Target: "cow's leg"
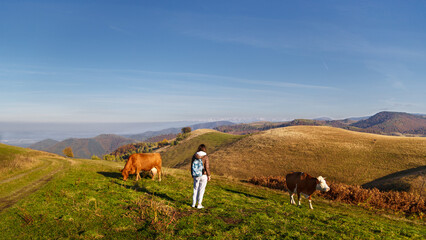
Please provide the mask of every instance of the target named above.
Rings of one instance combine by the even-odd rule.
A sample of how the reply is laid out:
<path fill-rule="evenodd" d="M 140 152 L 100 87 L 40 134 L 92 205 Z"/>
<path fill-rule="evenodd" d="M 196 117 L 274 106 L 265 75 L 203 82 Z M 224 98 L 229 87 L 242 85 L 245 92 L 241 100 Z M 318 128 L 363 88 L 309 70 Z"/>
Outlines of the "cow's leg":
<path fill-rule="evenodd" d="M 301 194 L 299 193 L 297 193 L 298 197 L 298 206 L 302 205 L 301 204 Z"/>
<path fill-rule="evenodd" d="M 162 170 L 161 166 L 157 166 L 157 168 L 156 166 L 157 170 L 160 183 L 161 181 Z"/>
<path fill-rule="evenodd" d="M 136 181 L 137 181 L 141 178 L 139 172 L 140 174 L 140 170 L 137 168 L 136 169 Z"/>
<path fill-rule="evenodd" d="M 311 200 L 311 196 L 309 196 L 308 200 L 309 198 L 309 205 L 310 209 L 313 209 Z"/>
<path fill-rule="evenodd" d="M 290 202 L 290 204 L 293 204 L 294 199 L 293 201 L 293 195 L 294 193 L 289 190 Z"/>
<path fill-rule="evenodd" d="M 158 173 L 157 168 L 155 168 L 155 167 L 151 169 L 152 179 L 153 181 L 154 179 L 156 174 Z"/>
<path fill-rule="evenodd" d="M 293 191 L 289 190 L 290 194 L 290 203 L 295 205 L 296 204 L 294 199 L 294 195 L 293 197 L 294 193 L 298 192 L 297 191 L 297 183 L 296 186 L 294 190 Z"/>

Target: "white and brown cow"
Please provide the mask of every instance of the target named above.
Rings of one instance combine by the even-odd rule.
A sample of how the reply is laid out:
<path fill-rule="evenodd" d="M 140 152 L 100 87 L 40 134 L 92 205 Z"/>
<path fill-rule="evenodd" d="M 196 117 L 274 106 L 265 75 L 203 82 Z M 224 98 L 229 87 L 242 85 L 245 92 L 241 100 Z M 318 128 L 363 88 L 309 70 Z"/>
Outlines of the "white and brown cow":
<path fill-rule="evenodd" d="M 317 190 L 324 191 L 326 192 L 330 190 L 329 186 L 326 183 L 325 178 L 320 176 L 316 178 L 311 176 L 308 174 L 301 172 L 292 172 L 286 175 L 286 184 L 290 194 L 290 203 L 295 204 L 293 196 L 294 193 L 297 193 L 298 197 L 298 206 L 300 206 L 301 197 L 300 196 L 301 194 L 309 199 L 309 205 L 310 209 L 313 209 L 311 201 L 311 195 Z"/>

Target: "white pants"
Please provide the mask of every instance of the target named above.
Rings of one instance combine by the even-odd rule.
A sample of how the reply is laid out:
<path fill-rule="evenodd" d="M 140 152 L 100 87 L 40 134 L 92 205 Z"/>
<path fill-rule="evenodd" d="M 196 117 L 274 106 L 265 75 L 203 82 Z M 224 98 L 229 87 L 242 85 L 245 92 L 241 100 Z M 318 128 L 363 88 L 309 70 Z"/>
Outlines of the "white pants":
<path fill-rule="evenodd" d="M 192 206 L 196 206 L 197 201 L 199 206 L 202 204 L 203 197 L 207 183 L 207 175 L 203 175 L 200 177 L 194 177 L 193 192 L 193 201 Z"/>

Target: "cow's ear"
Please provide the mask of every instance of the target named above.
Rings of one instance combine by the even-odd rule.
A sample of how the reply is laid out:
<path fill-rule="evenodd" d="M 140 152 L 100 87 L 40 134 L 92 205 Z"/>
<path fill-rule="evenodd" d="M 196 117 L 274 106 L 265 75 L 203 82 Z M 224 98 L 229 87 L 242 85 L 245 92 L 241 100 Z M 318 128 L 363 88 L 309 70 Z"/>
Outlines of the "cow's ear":
<path fill-rule="evenodd" d="M 316 178 L 316 183 L 319 184 L 321 182 L 317 179 Z"/>

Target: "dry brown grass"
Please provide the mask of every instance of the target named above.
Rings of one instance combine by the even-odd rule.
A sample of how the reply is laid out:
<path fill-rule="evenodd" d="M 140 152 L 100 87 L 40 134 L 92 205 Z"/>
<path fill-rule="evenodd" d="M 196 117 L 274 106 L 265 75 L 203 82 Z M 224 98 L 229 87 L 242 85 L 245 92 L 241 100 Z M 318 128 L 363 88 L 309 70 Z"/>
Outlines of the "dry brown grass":
<path fill-rule="evenodd" d="M 135 222 L 140 222 L 144 223 L 157 233 L 170 233 L 176 224 L 176 223 L 182 215 L 180 211 L 173 207 L 166 204 L 162 201 L 155 200 L 154 195 L 150 198 L 147 196 L 142 196 L 136 200 L 135 205 L 128 206 L 129 210 L 133 210 L 136 214 L 132 217 Z"/>
<path fill-rule="evenodd" d="M 387 209 L 396 212 L 402 212 L 409 215 L 415 214 L 421 219 L 426 211 L 426 209 L 424 198 L 417 194 L 405 192 L 396 192 L 392 191 L 386 192 L 382 192 L 375 188 L 371 189 L 364 189 L 357 185 L 351 185 L 329 181 L 330 191 L 326 192 L 318 192 L 317 194 L 327 199 L 340 202 L 361 206 L 368 209 Z M 281 190 L 287 191 L 285 176 L 279 176 L 277 177 L 253 177 L 248 181 L 253 184 Z"/>
<path fill-rule="evenodd" d="M 57 155 L 50 153 L 34 150 L 1 144 L 0 145 L 0 179 L 4 179 L 9 177 L 17 173 L 26 171 L 27 170 L 38 166 L 42 164 L 43 160 L 40 158 L 59 157 Z"/>
<path fill-rule="evenodd" d="M 8 172 L 12 170 L 23 170 L 32 168 L 40 162 L 36 157 L 31 156 L 28 154 L 18 154 L 20 155 L 15 155 L 11 160 L 7 161 L 1 161 L 0 164 L 0 174 Z"/>
<path fill-rule="evenodd" d="M 331 127 L 319 126 L 295 126 L 270 130 L 249 136 L 222 148 L 210 155 L 212 172 L 222 175 L 230 175 L 241 179 L 245 179 L 255 176 L 276 175 L 284 175 L 289 172 L 294 171 L 308 172 L 317 176 L 321 175 L 333 180 L 349 184 L 362 184 L 395 172 L 407 169 L 426 165 L 426 138 L 413 138 L 389 136 L 355 132 Z"/>
<path fill-rule="evenodd" d="M 199 129 L 192 131 L 188 138 L 184 139 L 184 141 L 188 141 L 201 135 L 208 133 L 214 132 L 218 133 L 218 131 L 211 129 Z"/>

